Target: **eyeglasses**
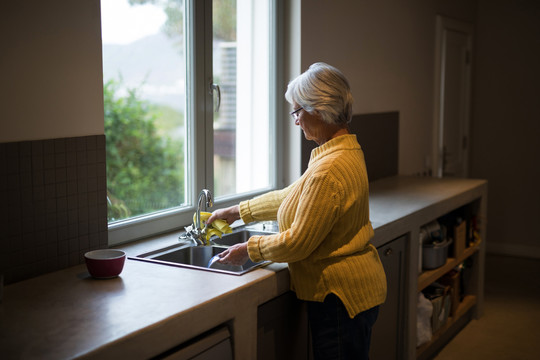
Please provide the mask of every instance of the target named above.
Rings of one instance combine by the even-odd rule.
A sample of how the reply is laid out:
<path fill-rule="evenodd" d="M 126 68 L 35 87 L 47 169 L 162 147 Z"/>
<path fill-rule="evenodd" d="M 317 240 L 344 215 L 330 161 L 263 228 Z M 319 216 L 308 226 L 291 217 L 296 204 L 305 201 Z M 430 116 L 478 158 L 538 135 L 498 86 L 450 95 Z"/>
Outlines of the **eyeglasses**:
<path fill-rule="evenodd" d="M 301 108 L 296 109 L 291 112 L 290 111 L 290 115 L 296 120 L 297 119 L 299 115 L 299 111 L 303 110 L 303 107 L 299 107 Z"/>

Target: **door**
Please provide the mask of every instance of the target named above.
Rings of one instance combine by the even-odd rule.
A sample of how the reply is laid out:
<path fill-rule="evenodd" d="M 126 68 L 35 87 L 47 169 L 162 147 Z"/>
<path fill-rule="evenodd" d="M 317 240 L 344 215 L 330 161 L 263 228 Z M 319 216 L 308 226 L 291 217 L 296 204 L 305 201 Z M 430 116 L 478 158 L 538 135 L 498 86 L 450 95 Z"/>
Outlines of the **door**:
<path fill-rule="evenodd" d="M 468 173 L 468 160 L 470 105 L 471 62 L 472 46 L 472 25 L 464 22 L 438 16 L 437 22 L 435 78 L 436 83 L 435 90 L 434 157 L 434 174 L 438 177 L 448 176 L 467 177 Z"/>

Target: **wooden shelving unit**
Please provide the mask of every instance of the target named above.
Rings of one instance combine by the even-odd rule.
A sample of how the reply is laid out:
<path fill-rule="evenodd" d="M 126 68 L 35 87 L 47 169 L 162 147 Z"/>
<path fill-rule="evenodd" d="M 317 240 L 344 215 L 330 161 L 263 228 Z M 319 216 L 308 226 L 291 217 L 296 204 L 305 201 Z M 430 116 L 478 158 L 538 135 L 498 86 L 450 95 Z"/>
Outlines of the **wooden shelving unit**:
<path fill-rule="evenodd" d="M 471 256 L 480 249 L 480 240 L 478 242 L 464 250 L 459 256 L 452 258 L 448 258 L 445 264 L 439 268 L 422 272 L 418 278 L 418 292 L 421 291 Z M 416 349 L 416 358 L 420 358 L 424 353 L 433 344 L 457 321 L 469 311 L 477 302 L 476 296 L 472 295 L 465 295 L 453 315 L 447 319 L 446 323 L 433 334 L 431 341 L 427 342 Z"/>
<path fill-rule="evenodd" d="M 394 329 L 398 329 L 397 356 L 375 357 L 383 359 L 421 360 L 427 359 L 441 349 L 453 334 L 463 325 L 471 319 L 477 319 L 482 316 L 484 299 L 484 279 L 487 209 L 487 181 L 478 179 L 399 177 L 378 180 L 370 184 L 370 216 L 375 228 L 374 243 L 382 246 L 402 236 L 406 236 L 406 246 L 399 258 L 393 262 L 386 261 L 394 267 L 388 270 L 387 274 L 401 274 L 394 283 L 403 285 L 388 287 L 396 293 L 404 292 L 402 301 L 391 314 L 387 312 L 389 319 L 388 335 Z M 433 333 L 431 341 L 419 347 L 417 345 L 418 293 L 461 264 L 468 259 L 473 259 L 461 270 L 461 280 L 454 277 L 447 279 L 454 291 L 450 294 L 452 301 L 450 316 L 444 325 Z M 453 239 L 451 257 L 438 269 L 418 272 L 418 266 L 421 254 L 419 242 L 423 227 L 435 220 L 439 221 L 446 227 L 447 235 Z M 476 243 L 467 247 L 467 240 L 478 239 Z M 456 291 L 460 291 L 461 297 L 456 295 Z M 398 295 L 393 295 L 392 299 L 398 299 Z M 457 221 L 460 217 L 465 223 Z M 377 337 L 384 339 L 385 335 Z M 483 237 L 480 241 L 478 235 Z"/>
<path fill-rule="evenodd" d="M 434 333 L 430 342 L 424 344 L 417 348 L 416 353 L 417 358 L 419 357 L 435 342 L 459 319 L 467 313 L 476 303 L 476 296 L 471 295 L 467 295 L 461 302 L 453 316 L 448 318 L 444 326 L 443 326 Z"/>

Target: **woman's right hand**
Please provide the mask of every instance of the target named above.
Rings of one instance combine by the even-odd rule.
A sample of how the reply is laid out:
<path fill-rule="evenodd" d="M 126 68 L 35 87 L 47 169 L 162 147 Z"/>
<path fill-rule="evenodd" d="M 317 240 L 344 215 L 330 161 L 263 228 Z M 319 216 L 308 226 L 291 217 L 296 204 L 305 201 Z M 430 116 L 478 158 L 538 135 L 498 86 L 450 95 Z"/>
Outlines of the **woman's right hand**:
<path fill-rule="evenodd" d="M 206 224 L 210 224 L 217 219 L 222 219 L 226 221 L 229 225 L 240 218 L 240 214 L 239 205 L 235 205 L 230 207 L 222 209 L 219 209 L 213 212 L 211 216 L 207 219 Z"/>

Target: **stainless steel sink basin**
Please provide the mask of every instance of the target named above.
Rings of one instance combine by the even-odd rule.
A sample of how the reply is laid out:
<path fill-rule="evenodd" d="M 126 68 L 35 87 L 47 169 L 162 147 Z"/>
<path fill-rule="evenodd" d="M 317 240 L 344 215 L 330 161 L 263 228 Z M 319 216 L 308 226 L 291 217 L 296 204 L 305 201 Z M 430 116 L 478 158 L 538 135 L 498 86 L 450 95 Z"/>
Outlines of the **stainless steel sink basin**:
<path fill-rule="evenodd" d="M 270 232 L 255 230 L 239 230 L 241 231 L 236 231 L 232 233 L 222 235 L 222 238 L 217 237 L 213 237 L 211 240 L 217 245 L 230 246 L 240 243 L 247 242 L 251 236 L 258 235 L 269 235 L 275 233 Z"/>
<path fill-rule="evenodd" d="M 209 268 L 209 263 L 212 257 L 224 251 L 230 246 L 239 243 L 246 242 L 252 235 L 267 235 L 273 233 L 260 231 L 244 230 L 240 230 L 232 233 L 223 235 L 221 239 L 217 237 L 211 239 L 216 245 L 204 246 L 187 246 L 184 244 L 174 245 L 169 247 L 146 253 L 130 258 L 136 260 L 144 261 L 167 265 L 183 267 L 229 274 L 240 275 L 267 264 L 271 261 L 266 261 L 255 263 L 250 260 L 242 266 L 236 266 L 213 263 Z"/>

